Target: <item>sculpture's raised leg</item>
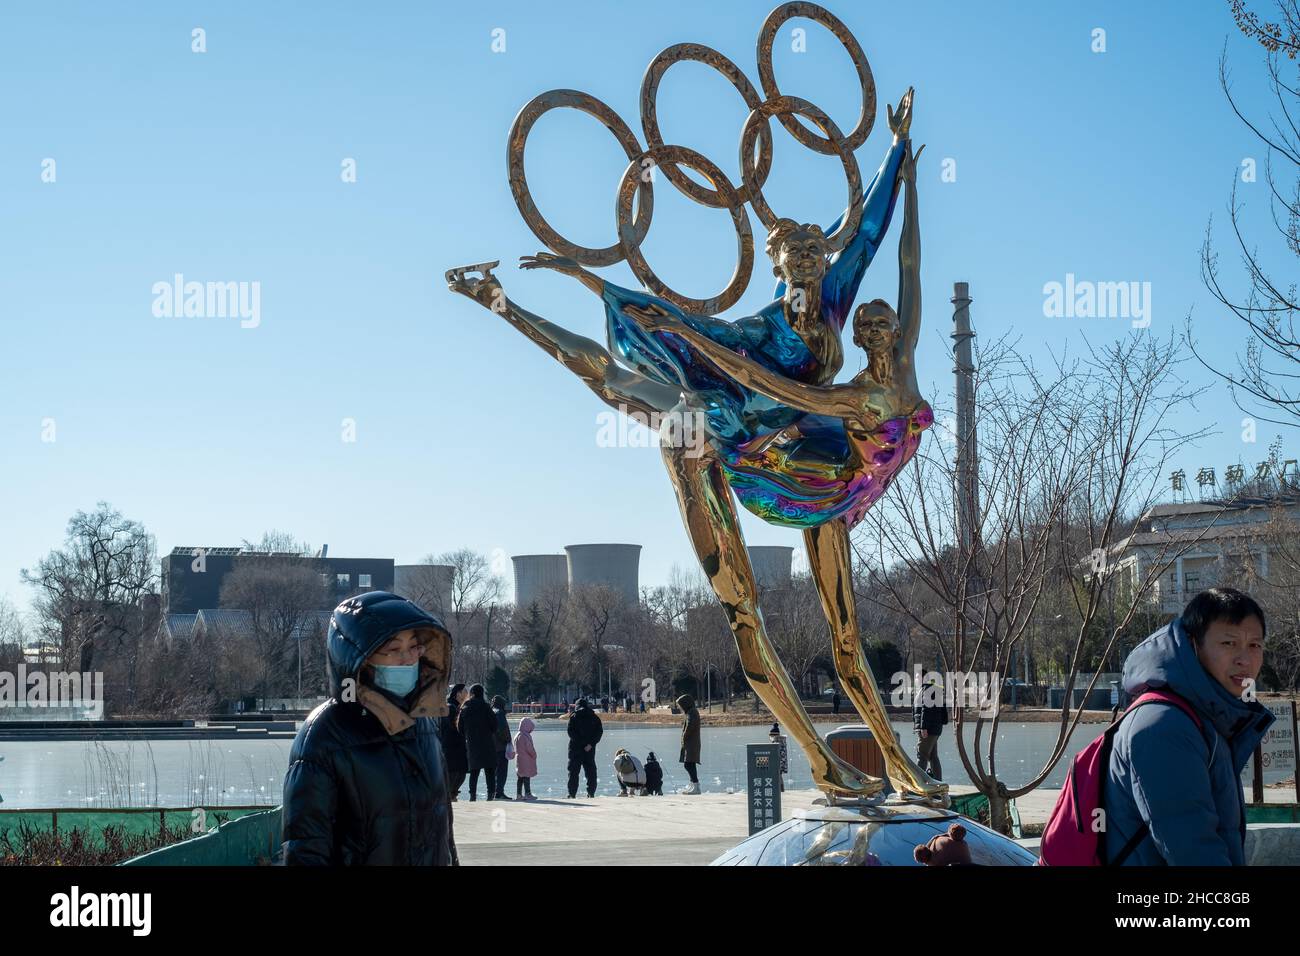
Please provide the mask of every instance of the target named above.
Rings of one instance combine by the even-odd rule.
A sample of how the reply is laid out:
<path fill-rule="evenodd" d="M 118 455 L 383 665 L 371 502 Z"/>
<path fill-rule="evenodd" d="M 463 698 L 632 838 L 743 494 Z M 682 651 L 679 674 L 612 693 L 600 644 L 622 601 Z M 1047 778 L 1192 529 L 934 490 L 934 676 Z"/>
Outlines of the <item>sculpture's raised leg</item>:
<path fill-rule="evenodd" d="M 920 768 L 897 741 L 861 643 L 851 573 L 851 552 L 847 525 L 839 519 L 815 528 L 804 529 L 804 539 L 812 574 L 832 633 L 834 666 L 844 690 L 880 747 L 890 779 L 904 798 L 918 798 L 937 805 L 948 806 L 948 785 L 932 778 Z"/>
<path fill-rule="evenodd" d="M 665 463 L 676 491 L 683 519 L 701 566 L 724 609 L 737 644 L 741 665 L 752 688 L 803 751 L 810 763 L 815 786 L 833 795 L 867 798 L 883 790 L 883 781 L 859 771 L 834 754 L 815 730 L 765 631 L 757 600 L 756 583 L 730 493 L 720 467 L 710 448 L 696 449 L 673 447 L 666 443 L 661 446 Z"/>

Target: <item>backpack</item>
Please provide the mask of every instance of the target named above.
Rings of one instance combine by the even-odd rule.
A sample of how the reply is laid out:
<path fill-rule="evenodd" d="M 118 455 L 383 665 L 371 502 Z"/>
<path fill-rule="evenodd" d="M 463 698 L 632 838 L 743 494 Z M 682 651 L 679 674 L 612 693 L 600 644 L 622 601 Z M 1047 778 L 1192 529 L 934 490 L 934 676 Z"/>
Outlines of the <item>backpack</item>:
<path fill-rule="evenodd" d="M 1128 841 L 1110 864 L 1104 862 L 1104 838 L 1092 825 L 1098 810 L 1104 811 L 1103 800 L 1114 736 L 1125 717 L 1138 707 L 1150 703 L 1161 703 L 1176 706 L 1190 717 L 1201 732 L 1202 721 L 1192 706 L 1180 696 L 1166 689 L 1144 692 L 1100 735 L 1075 756 L 1043 834 L 1038 865 L 1053 866 L 1119 866 L 1148 834 L 1149 826 L 1144 823 Z"/>
<path fill-rule="evenodd" d="M 615 757 L 614 764 L 615 768 L 620 775 L 631 775 L 635 773 L 635 764 L 630 754 L 624 753 Z"/>

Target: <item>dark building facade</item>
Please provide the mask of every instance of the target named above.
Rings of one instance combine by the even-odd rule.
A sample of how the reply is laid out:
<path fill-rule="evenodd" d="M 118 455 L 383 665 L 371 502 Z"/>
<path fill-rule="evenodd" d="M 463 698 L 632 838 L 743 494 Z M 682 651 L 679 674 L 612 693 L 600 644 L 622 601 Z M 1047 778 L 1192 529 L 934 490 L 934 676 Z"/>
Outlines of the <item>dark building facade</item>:
<path fill-rule="evenodd" d="M 194 614 L 203 609 L 218 608 L 222 583 L 238 561 L 260 561 L 310 564 L 318 569 L 330 586 L 322 610 L 330 610 L 339 602 L 352 595 L 372 590 L 394 590 L 395 560 L 380 558 L 314 557 L 280 552 L 251 552 L 241 548 L 219 547 L 176 547 L 161 560 L 163 614 Z"/>

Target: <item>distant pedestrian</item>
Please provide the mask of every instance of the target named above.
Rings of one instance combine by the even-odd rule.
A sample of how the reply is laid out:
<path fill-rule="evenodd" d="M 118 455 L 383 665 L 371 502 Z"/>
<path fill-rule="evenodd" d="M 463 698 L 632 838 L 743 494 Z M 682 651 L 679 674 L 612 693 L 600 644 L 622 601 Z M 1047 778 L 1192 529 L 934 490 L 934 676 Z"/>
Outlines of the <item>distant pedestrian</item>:
<path fill-rule="evenodd" d="M 635 796 L 640 791 L 644 790 L 646 783 L 646 775 L 642 762 L 623 747 L 615 753 L 613 763 L 620 789 L 620 797 Z"/>
<path fill-rule="evenodd" d="M 468 757 L 464 738 L 457 727 L 460 706 L 470 696 L 466 684 L 458 683 L 452 686 L 447 695 L 448 713 L 439 719 L 440 729 L 440 737 L 443 747 L 448 776 L 448 788 L 453 802 L 457 800 L 460 789 L 468 773 Z"/>
<path fill-rule="evenodd" d="M 512 800 L 505 793 L 504 789 L 508 779 L 509 761 L 514 755 L 508 718 L 508 704 L 502 696 L 496 694 L 492 700 L 492 711 L 496 721 L 494 744 L 496 755 L 496 800 Z"/>
<path fill-rule="evenodd" d="M 833 694 L 832 700 L 833 712 L 834 716 L 840 714 L 841 700 L 841 696 L 837 688 Z"/>
<path fill-rule="evenodd" d="M 521 721 L 513 742 L 516 762 L 516 797 L 531 801 L 538 799 L 531 792 L 531 780 L 538 772 L 536 751 L 532 736 L 536 724 L 531 718 L 525 717 Z"/>
<path fill-rule="evenodd" d="M 1103 858 L 1111 865 L 1146 866 L 1243 866 L 1246 828 L 1240 773 L 1276 718 L 1253 697 L 1255 680 L 1262 669 L 1265 647 L 1264 610 L 1248 595 L 1233 588 L 1214 588 L 1196 595 L 1176 620 L 1148 637 L 1125 660 L 1122 689 L 1133 699 L 1157 690 L 1168 698 L 1128 708 L 1113 736 L 1109 767 L 1102 791 L 1107 822 Z"/>
<path fill-rule="evenodd" d="M 943 694 L 943 688 L 932 678 L 928 678 L 922 690 L 916 693 L 913 703 L 913 713 L 914 729 L 918 736 L 917 759 L 918 766 L 935 780 L 942 780 L 939 752 L 939 740 L 944 725 L 948 724 L 949 716 Z"/>
<path fill-rule="evenodd" d="M 646 776 L 646 784 L 645 791 L 647 795 L 653 795 L 662 796 L 663 774 L 662 767 L 653 751 L 650 751 L 644 764 L 644 769 Z"/>
<path fill-rule="evenodd" d="M 469 773 L 469 801 L 475 801 L 480 771 L 484 774 L 486 785 L 486 800 L 494 800 L 496 795 L 496 777 L 497 759 L 495 743 L 497 720 L 486 700 L 484 685 L 476 683 L 469 688 L 470 696 L 462 705 L 459 712 L 458 727 L 466 743 Z"/>
<path fill-rule="evenodd" d="M 683 713 L 683 719 L 681 727 L 681 747 L 679 759 L 685 766 L 690 783 L 678 792 L 684 795 L 697 795 L 701 792 L 698 781 L 697 767 L 700 762 L 701 747 L 700 717 L 694 697 L 688 693 L 677 697 L 676 704 Z"/>
<path fill-rule="evenodd" d="M 570 798 L 576 798 L 579 770 L 584 773 L 588 798 L 594 798 L 597 784 L 596 747 L 603 734 L 603 727 L 599 716 L 591 707 L 585 697 L 576 700 L 573 716 L 569 719 L 567 729 L 569 738 L 567 791 Z"/>

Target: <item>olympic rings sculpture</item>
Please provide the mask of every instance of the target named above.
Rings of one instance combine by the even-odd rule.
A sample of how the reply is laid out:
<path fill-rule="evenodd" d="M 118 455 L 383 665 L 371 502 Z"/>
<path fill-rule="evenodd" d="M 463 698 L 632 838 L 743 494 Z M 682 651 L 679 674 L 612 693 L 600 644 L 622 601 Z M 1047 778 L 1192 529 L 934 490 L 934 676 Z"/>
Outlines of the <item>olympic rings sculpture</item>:
<path fill-rule="evenodd" d="M 754 263 L 754 242 L 746 208 L 747 204 L 769 230 L 779 218 L 763 197 L 762 188 L 771 172 L 773 143 L 769 120 L 775 117 L 798 142 L 819 153 L 839 156 L 845 172 L 849 196 L 845 221 L 827 239 L 831 253 L 840 251 L 857 231 L 862 216 L 862 175 L 853 152 L 866 141 L 876 118 L 875 82 L 860 44 L 841 21 L 820 5 L 800 0 L 775 8 L 764 22 L 757 41 L 757 66 L 764 99 L 730 58 L 709 47 L 692 43 L 675 44 L 659 53 L 645 70 L 640 93 L 641 123 L 647 146 L 643 147 L 629 126 L 605 102 L 577 90 L 559 89 L 542 93 L 525 105 L 513 122 L 507 144 L 509 183 L 521 216 L 544 246 L 585 266 L 602 267 L 625 261 L 648 290 L 689 312 L 714 315 L 737 303 L 748 285 Z M 565 239 L 545 219 L 531 197 L 524 171 L 524 154 L 527 138 L 536 121 L 549 110 L 563 107 L 581 110 L 599 121 L 615 138 L 630 161 L 619 183 L 615 204 L 617 242 L 602 248 L 586 247 Z M 648 164 L 663 172 L 665 178 L 687 197 L 707 207 L 729 210 L 737 235 L 737 263 L 729 284 L 715 296 L 699 300 L 675 292 L 656 276 L 640 250 L 653 216 L 653 182 L 645 173 Z M 710 159 L 684 146 L 664 144 L 658 121 L 657 94 L 662 77 L 674 62 L 695 61 L 719 71 L 735 88 L 750 110 L 740 137 L 741 184 L 738 189 Z M 850 54 L 862 90 L 862 109 L 857 124 L 846 137 L 825 112 L 806 100 L 780 93 L 772 65 L 773 44 L 779 27 L 796 16 L 812 20 L 828 28 Z M 682 171 L 684 165 L 711 182 L 712 189 L 698 183 Z M 821 136 L 799 122 L 801 115 L 821 130 Z"/>

